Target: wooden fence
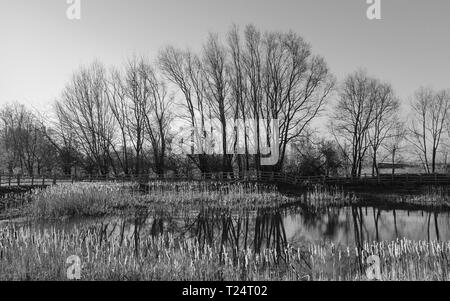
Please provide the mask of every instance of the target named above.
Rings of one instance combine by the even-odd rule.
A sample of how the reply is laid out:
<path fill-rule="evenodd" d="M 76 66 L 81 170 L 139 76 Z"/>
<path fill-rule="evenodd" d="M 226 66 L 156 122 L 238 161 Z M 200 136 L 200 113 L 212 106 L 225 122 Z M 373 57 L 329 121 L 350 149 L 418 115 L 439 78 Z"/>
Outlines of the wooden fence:
<path fill-rule="evenodd" d="M 368 176 L 364 176 L 357 178 L 353 177 L 338 177 L 316 176 L 306 177 L 288 173 L 278 172 L 265 172 L 250 172 L 242 173 L 232 172 L 202 173 L 187 175 L 165 175 L 161 176 L 145 175 L 131 175 L 119 176 L 103 175 L 69 176 L 44 175 L 34 176 L 12 175 L 0 175 L 0 187 L 8 187 L 17 186 L 26 187 L 30 186 L 35 187 L 53 185 L 64 183 L 87 182 L 128 182 L 133 181 L 143 183 L 156 180 L 169 181 L 213 181 L 234 182 L 251 181 L 271 183 L 278 183 L 303 186 L 307 186 L 313 184 L 321 184 L 341 186 L 364 185 L 380 185 L 405 186 L 428 185 L 450 185 L 450 174 L 383 174 L 376 177 Z"/>

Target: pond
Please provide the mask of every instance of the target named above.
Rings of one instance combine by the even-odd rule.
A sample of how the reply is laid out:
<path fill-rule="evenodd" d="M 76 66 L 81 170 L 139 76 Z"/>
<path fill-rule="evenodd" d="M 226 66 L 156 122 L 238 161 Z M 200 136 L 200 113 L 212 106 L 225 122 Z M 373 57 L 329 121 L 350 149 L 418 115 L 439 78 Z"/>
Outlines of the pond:
<path fill-rule="evenodd" d="M 148 194 L 130 194 L 134 199 L 126 201 L 127 207 L 112 207 L 108 210 L 93 211 L 97 217 L 63 218 L 52 221 L 26 218 L 0 221 L 0 280 L 28 279 L 45 280 L 66 280 L 67 258 L 78 257 L 84 280 L 228 280 L 232 281 L 253 280 L 365 280 L 366 258 L 372 254 L 379 256 L 384 280 L 450 280 L 447 257 L 450 253 L 450 211 L 441 206 L 439 210 L 425 209 L 433 206 L 406 206 L 401 201 L 397 203 L 365 199 L 362 206 L 357 198 L 341 198 L 342 194 L 332 195 L 316 192 L 299 197 L 285 198 L 273 193 L 245 194 L 242 202 L 241 194 L 231 191 L 232 198 L 226 199 L 220 194 L 210 192 L 193 201 L 186 192 L 168 195 Z M 101 199 L 100 208 L 107 208 L 104 202 L 114 200 L 109 193 L 116 194 L 115 198 L 121 200 L 129 195 L 107 188 Z M 52 201 L 66 195 L 56 188 L 52 191 L 58 198 L 44 194 Z M 76 195 L 69 200 L 80 200 L 80 196 Z M 347 206 L 342 200 L 351 201 Z"/>
<path fill-rule="evenodd" d="M 450 240 L 450 212 L 435 212 L 395 210 L 384 210 L 373 207 L 358 207 L 333 208 L 329 208 L 324 212 L 311 214 L 300 211 L 294 214 L 287 214 L 283 219 L 287 234 L 288 239 L 292 241 L 312 241 L 329 240 L 336 244 L 351 245 L 366 241 L 370 242 L 375 241 L 388 241 L 405 238 L 410 240 L 423 241 L 437 240 L 444 241 Z"/>
<path fill-rule="evenodd" d="M 48 230 L 54 227 L 66 231 L 71 231 L 74 227 L 81 228 L 90 228 L 96 231 L 100 231 L 106 239 L 112 235 L 125 236 L 131 237 L 136 236 L 143 237 L 169 233 L 178 238 L 197 238 L 202 244 L 209 244 L 217 241 L 237 248 L 244 247 L 252 247 L 256 251 L 266 247 L 273 248 L 281 248 L 288 244 L 295 246 L 302 246 L 305 242 L 312 243 L 331 242 L 337 245 L 348 246 L 360 245 L 365 242 L 382 241 L 390 241 L 404 238 L 416 241 L 450 241 L 450 212 L 426 211 L 388 210 L 374 207 L 366 207 L 350 206 L 339 208 L 328 208 L 319 210 L 300 205 L 295 205 L 282 208 L 269 208 L 252 211 L 233 212 L 229 210 L 214 209 L 165 211 L 161 210 L 141 210 L 130 216 L 122 217 L 92 218 L 70 219 L 58 222 L 32 222 L 16 221 L 15 223 L 28 226 L 36 230 Z"/>

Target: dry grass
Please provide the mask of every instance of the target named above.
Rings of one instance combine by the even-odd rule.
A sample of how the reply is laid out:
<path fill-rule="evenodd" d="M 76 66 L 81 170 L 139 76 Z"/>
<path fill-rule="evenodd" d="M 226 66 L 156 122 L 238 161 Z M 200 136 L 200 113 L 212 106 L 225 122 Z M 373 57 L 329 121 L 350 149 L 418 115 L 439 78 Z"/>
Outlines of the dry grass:
<path fill-rule="evenodd" d="M 195 239 L 185 238 L 179 239 L 169 234 L 143 237 L 130 235 L 123 237 L 121 235 L 109 236 L 92 228 L 82 229 L 76 228 L 69 232 L 61 230 L 36 231 L 28 227 L 6 226 L 2 231 L 0 238 L 0 280 L 66 280 L 67 256 L 76 255 L 80 257 L 82 265 L 81 275 L 83 280 L 366 280 L 364 260 L 369 254 L 376 254 L 380 257 L 383 280 L 450 280 L 448 273 L 449 264 L 447 258 L 450 254 L 450 242 L 417 242 L 405 240 L 367 244 L 360 249 L 341 247 L 331 244 L 309 245 L 305 250 L 288 246 L 279 253 L 273 249 L 265 249 L 258 253 L 253 252 L 250 248 L 243 250 L 233 250 L 217 243 L 203 246 Z"/>
<path fill-rule="evenodd" d="M 139 186 L 135 184 L 126 185 L 111 183 L 86 183 L 66 184 L 49 187 L 45 190 L 36 190 L 31 197 L 31 204 L 28 211 L 29 216 L 41 219 L 51 219 L 63 217 L 82 217 L 121 213 L 129 209 L 143 208 L 180 209 L 186 208 L 191 209 L 198 209 L 204 207 L 213 208 L 225 208 L 231 210 L 245 209 L 250 210 L 269 206 L 274 207 L 295 202 L 297 200 L 281 195 L 272 188 L 253 184 L 235 184 L 215 185 L 189 182 L 170 184 L 159 182 L 152 182 L 149 191 L 145 192 L 139 190 Z"/>
<path fill-rule="evenodd" d="M 415 281 L 450 280 L 449 270 L 450 266 L 448 259 L 450 255 L 450 242 L 426 241 L 413 241 L 405 239 L 400 240 L 394 241 L 387 241 L 367 243 L 359 247 L 342 247 L 331 244 L 319 245 L 313 245 L 309 248 L 313 274 L 312 278 L 318 280 L 367 280 L 366 275 L 367 264 L 365 263 L 369 255 L 378 255 L 380 259 L 381 276 L 383 280 L 396 281 Z"/>
<path fill-rule="evenodd" d="M 317 244 L 303 243 L 301 248 L 290 246 L 275 249 L 264 248 L 257 252 L 250 248 L 238 249 L 217 240 L 205 244 L 192 237 L 182 235 L 176 237 L 169 233 L 160 234 L 135 231 L 124 236 L 124 230 L 113 235 L 101 227 L 85 225 L 66 230 L 54 226 L 49 230 L 39 230 L 36 224 L 19 226 L 8 224 L 0 228 L 0 280 L 66 280 L 66 259 L 71 255 L 80 256 L 82 264 L 82 279 L 87 280 L 365 280 L 366 258 L 373 254 L 380 256 L 382 276 L 384 280 L 450 280 L 448 272 L 449 266 L 450 242 L 431 242 L 400 240 L 389 242 L 366 243 L 358 248 L 334 245 L 330 243 Z M 135 213 L 143 209 L 161 210 L 165 212 L 172 210 L 226 209 L 230 212 L 288 205 L 299 200 L 281 195 L 272 187 L 247 184 L 230 184 L 222 185 L 199 183 L 174 183 L 152 182 L 147 187 L 148 192 L 142 192 L 137 185 L 82 183 L 56 186 L 33 192 L 28 212 L 32 218 L 45 219 L 122 214 L 128 210 Z M 319 187 L 306 193 L 301 202 L 313 207 L 333 206 L 355 202 L 355 198 L 342 192 Z"/>
<path fill-rule="evenodd" d="M 96 216 L 104 214 L 111 208 L 118 205 L 131 196 L 130 191 L 133 191 L 133 185 L 129 191 L 122 185 L 107 183 L 78 183 L 76 184 L 64 184 L 52 186 L 44 190 L 37 190 L 32 193 L 32 200 L 30 209 L 32 217 L 45 218 L 49 218 L 83 216 Z"/>

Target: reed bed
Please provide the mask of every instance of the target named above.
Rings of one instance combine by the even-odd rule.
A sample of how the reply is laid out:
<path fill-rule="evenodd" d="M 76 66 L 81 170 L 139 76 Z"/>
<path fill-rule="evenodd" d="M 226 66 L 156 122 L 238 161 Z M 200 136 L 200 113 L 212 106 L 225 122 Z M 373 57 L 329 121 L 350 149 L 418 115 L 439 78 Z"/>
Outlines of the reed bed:
<path fill-rule="evenodd" d="M 361 246 L 346 247 L 342 247 L 331 244 L 313 245 L 309 246 L 309 251 L 312 269 L 312 279 L 321 280 L 367 280 L 366 273 L 367 266 L 366 261 L 369 255 L 377 255 L 380 259 L 381 280 L 396 281 L 450 281 L 449 268 L 450 242 L 428 241 L 415 241 L 404 239 L 397 239 L 396 241 L 366 242 Z"/>
<path fill-rule="evenodd" d="M 341 189 L 342 188 L 319 185 L 315 185 L 312 189 L 308 190 L 304 196 L 304 202 L 312 207 L 318 208 L 325 207 L 334 207 L 347 206 L 358 203 L 360 200 L 352 193 L 346 192 Z"/>
<path fill-rule="evenodd" d="M 49 218 L 83 216 L 96 216 L 104 214 L 110 209 L 122 203 L 127 199 L 132 196 L 136 186 L 132 184 L 126 186 L 109 183 L 77 183 L 75 184 L 64 184 L 52 186 L 46 189 L 33 191 L 31 195 L 32 201 L 31 200 L 30 214 L 34 217 L 45 218 Z"/>
<path fill-rule="evenodd" d="M 379 255 L 382 280 L 450 280 L 449 269 L 450 242 L 401 240 L 366 243 L 356 246 L 341 246 L 326 242 L 318 244 L 303 242 L 294 246 L 285 244 L 272 247 L 249 245 L 244 248 L 238 248 L 217 237 L 206 242 L 182 231 L 176 235 L 169 231 L 146 232 L 137 224 L 140 214 L 145 221 L 150 211 L 160 211 L 172 216 L 181 211 L 187 213 L 200 210 L 219 210 L 219 217 L 225 212 L 231 216 L 239 211 L 251 212 L 277 209 L 297 203 L 310 209 L 328 208 L 355 204 L 359 201 L 355 196 L 338 189 L 317 186 L 306 192 L 302 198 L 289 197 L 280 194 L 274 187 L 255 184 L 225 184 L 196 182 L 169 183 L 154 181 L 145 185 L 117 183 L 82 183 L 58 185 L 21 195 L 19 202 L 27 204 L 26 214 L 33 219 L 31 224 L 6 223 L 0 226 L 0 280 L 66 280 L 67 258 L 74 254 L 81 258 L 83 280 L 303 280 L 366 280 L 367 256 Z M 128 211 L 128 218 L 137 220 L 131 231 L 108 232 L 106 227 L 85 223 L 68 228 L 52 224 L 50 228 L 40 228 L 36 219 L 59 219 L 63 217 L 112 216 L 126 216 Z M 435 191 L 422 197 L 434 196 L 428 201 L 435 203 L 448 196 L 445 191 Z"/>
<path fill-rule="evenodd" d="M 20 192 L 18 193 L 6 193 L 0 196 L 0 220 L 6 220 L 15 218 L 23 216 L 25 213 L 23 208 L 27 206 L 31 201 L 31 196 L 29 192 Z"/>
<path fill-rule="evenodd" d="M 406 205 L 412 207 L 449 210 L 450 206 L 450 191 L 448 187 L 439 187 L 433 186 L 427 187 L 419 194 L 397 194 L 393 195 L 387 194 L 385 195 L 359 194 L 352 192 L 345 191 L 341 188 L 331 186 L 315 185 L 312 189 L 308 190 L 304 196 L 303 202 L 312 208 L 319 209 L 333 207 L 342 207 L 356 205 L 383 205 L 393 207 L 401 205 Z"/>
<path fill-rule="evenodd" d="M 287 196 L 278 192 L 275 186 L 246 183 L 191 182 L 175 182 L 153 181 L 145 184 L 129 183 L 87 183 L 61 184 L 44 189 L 34 190 L 27 197 L 25 193 L 13 201 L 9 197 L 5 202 L 0 201 L 0 207 L 6 208 L 12 204 L 29 204 L 22 214 L 33 218 L 48 219 L 67 217 L 100 216 L 120 213 L 129 209 L 133 210 L 137 208 L 167 208 L 178 209 L 182 208 L 199 209 L 204 207 L 215 208 L 225 208 L 233 210 L 254 210 L 267 207 L 276 208 L 282 206 L 300 203 L 312 209 L 320 210 L 325 208 L 364 204 L 364 200 L 351 193 L 343 191 L 342 189 L 318 185 L 309 190 L 304 192 L 303 196 Z M 450 198 L 448 190 L 442 189 L 433 189 L 422 195 L 397 197 L 388 202 L 394 204 L 404 204 L 426 206 L 433 208 L 441 208 L 450 206 Z"/>
<path fill-rule="evenodd" d="M 274 193 L 278 191 L 277 187 L 274 185 L 255 183 L 244 183 L 246 182 L 238 183 L 227 182 L 207 181 L 179 181 L 175 182 L 154 180 L 143 185 L 148 191 L 155 192 L 165 193 L 169 192 L 186 193 L 194 191 L 197 192 L 217 192 L 226 193 L 230 192 L 251 193 Z"/>
<path fill-rule="evenodd" d="M 426 206 L 438 208 L 450 208 L 450 191 L 448 187 L 427 187 L 422 194 L 416 195 L 410 195 L 405 197 L 401 197 L 400 200 L 401 202 L 414 205 Z"/>
<path fill-rule="evenodd" d="M 9 209 L 14 208 L 20 207 L 27 203 L 31 200 L 31 196 L 30 193 L 22 192 L 18 193 L 6 193 L 2 195 L 0 195 L 0 211 L 5 211 Z"/>
<path fill-rule="evenodd" d="M 69 233 L 55 229 L 41 232 L 36 232 L 28 228 L 11 228 L 3 229 L 0 241 L 0 280 L 67 280 L 66 273 L 66 258 L 72 255 L 80 256 L 82 265 L 82 280 L 89 280 L 242 280 L 287 279 L 288 266 L 279 265 L 275 250 L 267 250 L 260 254 L 255 254 L 249 249 L 237 253 L 232 250 L 223 249 L 219 244 L 201 246 L 196 239 L 176 239 L 169 234 L 143 238 L 114 236 L 107 239 L 97 232 L 90 230 L 84 231 L 77 228 Z"/>
<path fill-rule="evenodd" d="M 51 219 L 63 217 L 77 217 L 98 216 L 122 213 L 127 210 L 133 211 L 137 208 L 146 209 L 181 209 L 185 208 L 196 209 L 205 207 L 212 208 L 224 208 L 236 210 L 241 209 L 253 209 L 280 206 L 297 202 L 296 199 L 283 196 L 273 188 L 256 184 L 231 184 L 215 185 L 198 183 L 194 184 L 189 182 L 172 184 L 157 182 L 151 184 L 149 189 L 142 191 L 138 184 L 125 185 L 118 183 L 87 183 L 65 184 L 50 187 L 44 190 L 34 191 L 31 196 L 31 204 L 27 214 L 32 217 L 42 219 Z"/>
<path fill-rule="evenodd" d="M 383 280 L 450 280 L 448 272 L 449 264 L 447 259 L 450 254 L 450 242 L 431 242 L 402 240 L 365 244 L 359 248 L 337 246 L 330 243 L 316 244 L 309 244 L 303 248 L 288 246 L 282 250 L 264 249 L 257 253 L 250 248 L 238 250 L 217 243 L 202 245 L 194 238 L 178 238 L 168 233 L 159 235 L 142 237 L 138 235 L 105 235 L 103 231 L 91 227 L 87 228 L 76 227 L 68 232 L 55 228 L 39 231 L 28 226 L 8 225 L 2 229 L 0 236 L 0 280 L 66 280 L 67 258 L 73 254 L 81 258 L 81 280 L 323 280 L 366 280 L 364 261 L 367 255 L 379 255 Z"/>

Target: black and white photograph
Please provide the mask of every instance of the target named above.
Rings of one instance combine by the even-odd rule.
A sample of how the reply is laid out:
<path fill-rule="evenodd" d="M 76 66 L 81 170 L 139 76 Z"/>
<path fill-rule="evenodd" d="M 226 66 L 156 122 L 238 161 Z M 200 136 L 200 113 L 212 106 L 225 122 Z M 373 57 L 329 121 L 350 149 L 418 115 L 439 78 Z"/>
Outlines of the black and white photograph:
<path fill-rule="evenodd" d="M 272 283 L 300 286 L 307 282 L 450 281 L 450 2 L 446 0 L 128 0 L 0 0 L 0 282 L 131 282 L 166 283 L 166 295 L 203 297 L 209 299 L 227 296 L 276 296 Z"/>

